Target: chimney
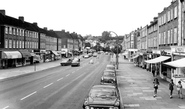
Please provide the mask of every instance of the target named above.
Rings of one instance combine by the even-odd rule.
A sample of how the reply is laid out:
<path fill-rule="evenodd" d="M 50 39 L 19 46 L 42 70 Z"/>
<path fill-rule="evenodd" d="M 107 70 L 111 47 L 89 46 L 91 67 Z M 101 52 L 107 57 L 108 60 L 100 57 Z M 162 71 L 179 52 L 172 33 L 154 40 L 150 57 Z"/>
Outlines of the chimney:
<path fill-rule="evenodd" d="M 37 22 L 33 22 L 33 25 L 37 26 Z"/>
<path fill-rule="evenodd" d="M 20 19 L 23 23 L 24 21 L 24 17 L 23 16 L 19 16 L 19 21 Z"/>
<path fill-rule="evenodd" d="M 5 10 L 0 10 L 0 13 L 3 15 L 5 15 Z"/>
<path fill-rule="evenodd" d="M 47 30 L 47 27 L 42 28 L 45 30 Z"/>

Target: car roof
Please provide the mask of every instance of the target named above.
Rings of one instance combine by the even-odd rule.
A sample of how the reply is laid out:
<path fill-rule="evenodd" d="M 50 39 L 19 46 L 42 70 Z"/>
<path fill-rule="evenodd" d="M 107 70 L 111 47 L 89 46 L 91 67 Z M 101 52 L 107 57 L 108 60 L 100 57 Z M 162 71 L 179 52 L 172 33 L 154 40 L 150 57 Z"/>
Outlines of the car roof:
<path fill-rule="evenodd" d="M 95 85 L 91 88 L 93 89 L 98 88 L 108 88 L 115 89 L 115 86 L 109 85 Z"/>

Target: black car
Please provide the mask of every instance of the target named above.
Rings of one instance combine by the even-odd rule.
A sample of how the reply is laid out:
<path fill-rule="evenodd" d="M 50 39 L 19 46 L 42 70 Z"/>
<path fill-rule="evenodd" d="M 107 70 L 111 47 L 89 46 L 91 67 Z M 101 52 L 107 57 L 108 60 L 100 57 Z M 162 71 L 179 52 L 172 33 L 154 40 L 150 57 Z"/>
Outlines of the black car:
<path fill-rule="evenodd" d="M 68 58 L 70 59 L 62 59 L 61 64 L 60 62 L 61 66 L 71 65 L 72 61 L 72 59 Z"/>
<path fill-rule="evenodd" d="M 84 102 L 83 107 L 83 109 L 119 109 L 121 108 L 120 97 L 118 89 L 114 86 L 108 85 L 94 85 L 91 89 L 87 97 Z"/>

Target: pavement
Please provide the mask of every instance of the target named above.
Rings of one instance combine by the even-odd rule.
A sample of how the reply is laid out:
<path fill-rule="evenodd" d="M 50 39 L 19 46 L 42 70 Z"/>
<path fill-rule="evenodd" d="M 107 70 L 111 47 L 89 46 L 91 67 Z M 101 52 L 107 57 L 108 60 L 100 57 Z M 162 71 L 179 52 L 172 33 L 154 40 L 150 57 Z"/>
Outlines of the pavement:
<path fill-rule="evenodd" d="M 169 82 L 158 77 L 160 84 L 158 90 L 158 92 L 157 97 L 154 98 L 153 96 L 154 92 L 153 83 L 153 79 L 154 79 L 151 72 L 146 71 L 146 69 L 143 69 L 134 65 L 133 62 L 129 62 L 129 61 L 124 59 L 120 54 L 119 58 L 119 62 L 118 75 L 118 86 L 120 91 L 121 97 L 121 101 L 122 99 L 124 109 L 185 109 L 185 96 L 183 95 L 184 97 L 184 99 L 182 99 L 178 98 L 176 87 L 175 85 L 174 88 L 173 97 L 171 100 L 169 94 L 170 92 L 168 86 Z M 184 95 L 185 93 L 185 89 L 183 89 L 183 93 Z"/>
<path fill-rule="evenodd" d="M 60 60 L 52 61 L 51 62 L 39 63 L 32 65 L 18 67 L 14 68 L 4 69 L 0 69 L 0 81 L 2 81 L 12 78 L 19 76 L 28 75 L 26 74 L 36 73 L 36 72 L 52 68 L 59 66 L 60 66 L 61 58 Z"/>

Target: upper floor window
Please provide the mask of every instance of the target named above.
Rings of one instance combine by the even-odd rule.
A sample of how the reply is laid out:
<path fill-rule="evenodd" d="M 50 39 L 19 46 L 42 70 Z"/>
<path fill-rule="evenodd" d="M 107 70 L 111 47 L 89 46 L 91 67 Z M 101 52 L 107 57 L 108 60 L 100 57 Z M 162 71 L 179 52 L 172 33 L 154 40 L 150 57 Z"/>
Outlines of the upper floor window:
<path fill-rule="evenodd" d="M 166 23 L 166 14 L 164 14 L 164 16 L 163 20 L 164 20 L 163 24 Z"/>
<path fill-rule="evenodd" d="M 174 43 L 177 43 L 177 28 L 178 27 L 174 28 Z"/>
<path fill-rule="evenodd" d="M 173 7 L 171 10 L 171 19 L 172 21 L 174 17 L 173 14 Z"/>
<path fill-rule="evenodd" d="M 12 40 L 9 40 L 9 48 L 12 48 Z"/>
<path fill-rule="evenodd" d="M 168 12 L 168 20 L 169 22 L 171 18 L 170 17 L 170 9 Z"/>
<path fill-rule="evenodd" d="M 15 43 L 16 43 L 14 39 L 13 42 L 13 48 L 17 47 L 15 45 Z"/>
<path fill-rule="evenodd" d="M 5 48 L 8 48 L 8 39 L 5 39 Z"/>
<path fill-rule="evenodd" d="M 20 39 L 19 43 L 19 47 L 22 48 L 22 41 Z"/>
<path fill-rule="evenodd" d="M 170 35 L 171 31 L 169 29 L 168 32 L 168 39 L 167 44 L 170 44 L 170 38 L 171 40 L 170 36 L 171 37 Z"/>
<path fill-rule="evenodd" d="M 12 34 L 12 27 L 9 27 L 9 34 Z"/>
<path fill-rule="evenodd" d="M 177 6 L 175 6 L 174 11 L 174 18 L 177 18 Z"/>
<path fill-rule="evenodd" d="M 22 48 L 24 48 L 24 41 L 22 41 Z"/>
<path fill-rule="evenodd" d="M 164 32 L 164 44 L 166 44 L 166 40 L 167 36 L 166 38 L 166 32 Z"/>
<path fill-rule="evenodd" d="M 173 42 L 173 29 L 171 29 L 171 33 L 170 42 L 171 45 Z"/>
<path fill-rule="evenodd" d="M 19 41 L 17 39 L 17 42 L 16 47 L 19 48 Z"/>
<path fill-rule="evenodd" d="M 19 35 L 19 29 L 17 29 L 17 35 Z"/>
<path fill-rule="evenodd" d="M 8 27 L 6 25 L 5 29 L 5 33 L 8 34 Z"/>

